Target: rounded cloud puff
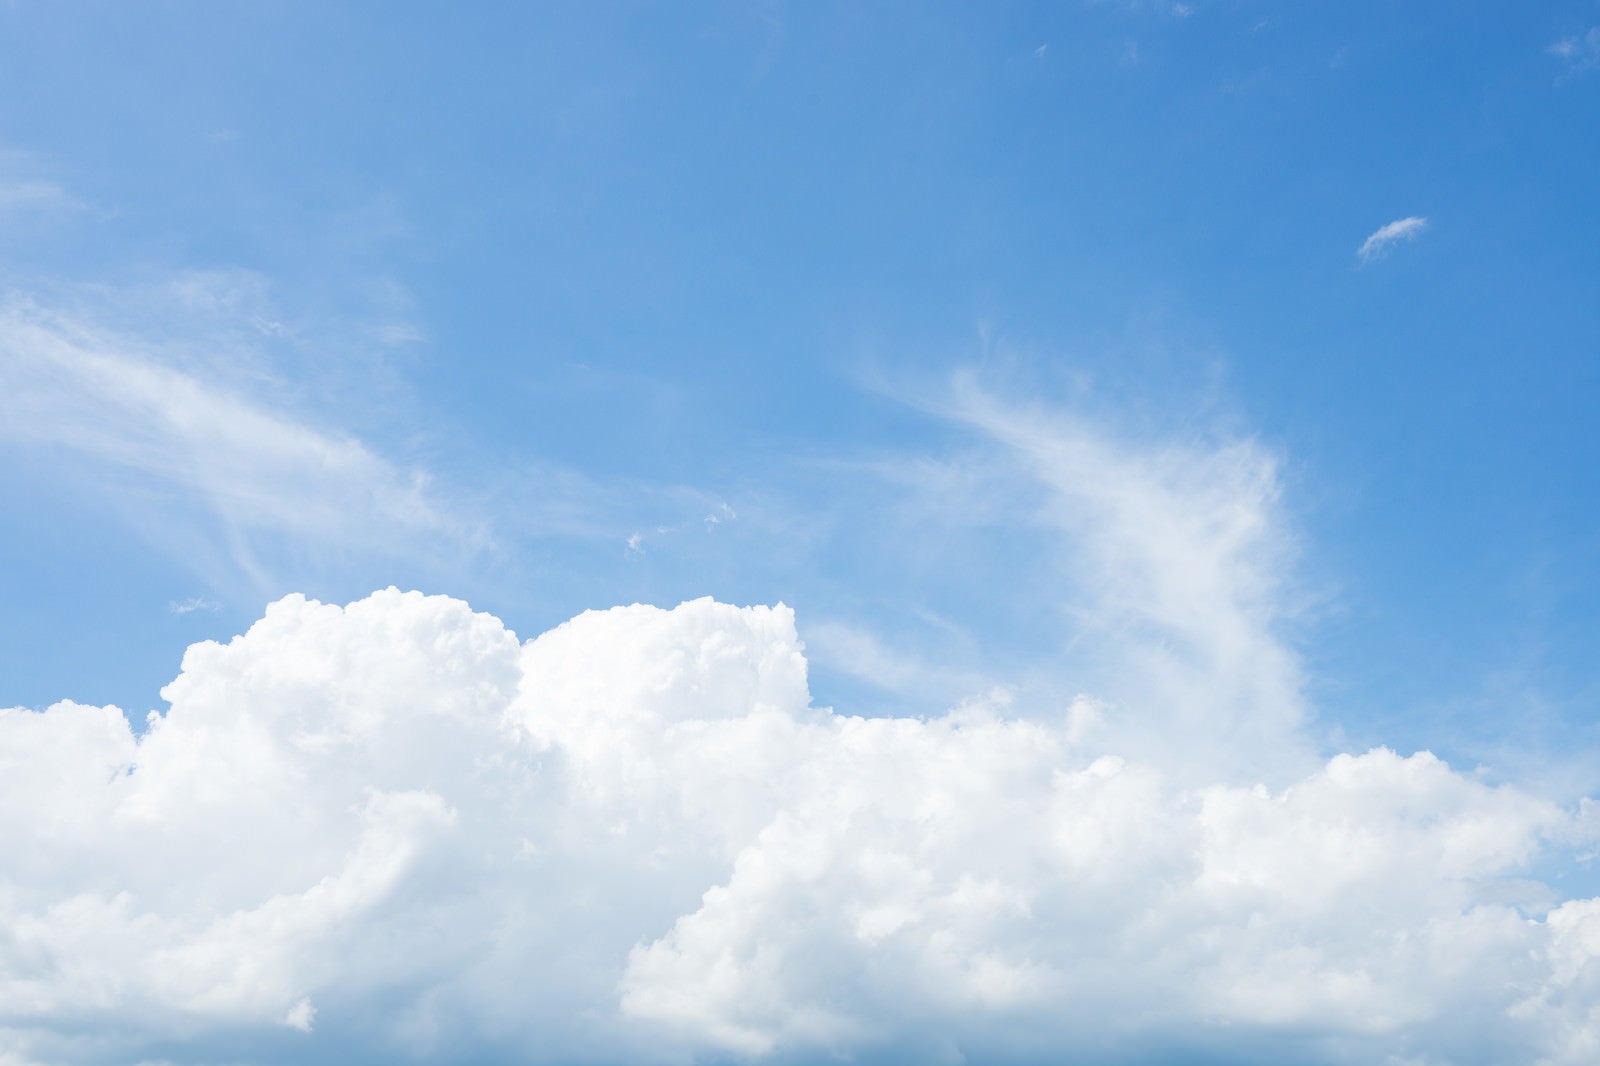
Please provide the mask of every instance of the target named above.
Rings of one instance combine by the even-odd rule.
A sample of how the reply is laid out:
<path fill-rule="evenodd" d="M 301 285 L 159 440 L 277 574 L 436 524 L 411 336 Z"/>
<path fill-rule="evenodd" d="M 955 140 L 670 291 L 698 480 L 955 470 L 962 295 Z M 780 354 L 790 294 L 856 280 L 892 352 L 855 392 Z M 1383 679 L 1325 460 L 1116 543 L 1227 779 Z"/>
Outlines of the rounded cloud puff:
<path fill-rule="evenodd" d="M 1512 787 L 1491 787 L 1423 753 L 1342 755 L 1279 792 L 1227 782 L 1194 788 L 1191 773 L 1093 748 L 1081 723 L 1097 712 L 1083 703 L 1050 720 L 1019 720 L 981 702 L 923 719 L 849 717 L 811 706 L 802 647 L 789 609 L 695 603 L 589 612 L 527 643 L 457 600 L 388 590 L 343 608 L 290 596 L 233 642 L 191 647 L 162 714 L 136 737 L 116 709 L 71 705 L 0 712 L 0 1062 L 649 1061 L 830 1055 L 1105 1062 L 1220 1055 L 1239 1061 L 1590 1062 L 1600 1035 L 1600 900 L 1561 901 L 1524 875 L 1533 856 L 1574 838 L 1575 817 Z"/>

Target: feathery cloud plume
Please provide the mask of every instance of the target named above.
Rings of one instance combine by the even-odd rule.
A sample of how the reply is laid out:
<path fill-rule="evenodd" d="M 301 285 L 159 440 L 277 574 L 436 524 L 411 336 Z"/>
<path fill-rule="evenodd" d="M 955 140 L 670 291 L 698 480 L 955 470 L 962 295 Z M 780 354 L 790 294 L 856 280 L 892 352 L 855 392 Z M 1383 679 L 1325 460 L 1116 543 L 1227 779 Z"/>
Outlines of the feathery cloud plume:
<path fill-rule="evenodd" d="M 164 360 L 145 343 L 18 299 L 0 308 L 0 443 L 45 447 L 56 457 L 77 457 L 103 476 L 111 499 L 135 485 L 150 486 L 168 498 L 159 522 L 151 524 L 172 531 L 174 511 L 191 515 L 190 530 L 210 529 L 203 539 L 261 585 L 270 586 L 259 545 L 277 536 L 292 541 L 301 552 L 327 546 L 386 551 L 423 536 L 465 544 L 474 531 L 439 507 L 424 471 L 401 469 L 357 438 L 324 429 Z"/>
<path fill-rule="evenodd" d="M 1572 35 L 1561 39 L 1548 47 L 1547 51 L 1568 63 L 1568 69 L 1575 72 L 1593 69 L 1600 66 L 1600 26 L 1590 28 L 1586 33 Z"/>
<path fill-rule="evenodd" d="M 1356 253 L 1363 264 L 1387 255 L 1397 242 L 1413 240 L 1427 228 L 1428 221 L 1425 217 L 1410 216 L 1386 224 L 1366 238 Z"/>

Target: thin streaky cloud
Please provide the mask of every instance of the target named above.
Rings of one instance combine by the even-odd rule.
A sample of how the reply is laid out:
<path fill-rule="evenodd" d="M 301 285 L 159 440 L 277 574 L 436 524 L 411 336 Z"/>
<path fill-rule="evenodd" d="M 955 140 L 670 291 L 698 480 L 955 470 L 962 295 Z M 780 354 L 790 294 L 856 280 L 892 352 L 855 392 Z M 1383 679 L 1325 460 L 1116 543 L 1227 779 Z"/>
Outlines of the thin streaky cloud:
<path fill-rule="evenodd" d="M 253 545 L 262 537 L 289 536 L 299 544 L 358 545 L 371 552 L 412 540 L 470 542 L 479 532 L 440 508 L 425 471 L 399 467 L 356 437 L 324 429 L 161 361 L 136 340 L 22 302 L 0 309 L 0 446 L 40 446 L 59 459 L 71 458 L 120 484 L 145 483 L 164 487 L 185 503 L 190 522 L 213 530 L 241 572 L 270 585 Z M 158 525 L 169 528 L 175 521 L 169 509 Z"/>
<path fill-rule="evenodd" d="M 1547 48 L 1547 52 L 1566 61 L 1571 71 L 1581 71 L 1600 67 L 1600 26 L 1596 26 L 1581 34 L 1575 34 L 1558 40 Z"/>
<path fill-rule="evenodd" d="M 1222 440 L 1208 446 L 1180 446 L 1168 441 L 1127 439 L 1086 417 L 1008 402 L 965 375 L 956 377 L 944 415 L 1002 448 L 998 461 L 1043 494 L 1031 511 L 1074 548 L 1073 600 L 1087 609 L 1075 627 L 1081 639 L 1099 646 L 1099 658 L 1117 665 L 1120 702 L 1174 709 L 1157 733 L 1117 738 L 1125 751 L 1176 743 L 1193 759 L 1251 774 L 1304 764 L 1302 667 L 1283 631 L 1295 612 L 1295 537 L 1280 510 L 1280 458 L 1254 439 Z"/>
<path fill-rule="evenodd" d="M 0 215 L 15 212 L 73 208 L 79 206 L 59 185 L 48 181 L 33 179 L 10 181 L 0 181 Z"/>
<path fill-rule="evenodd" d="M 214 612 L 220 610 L 222 604 L 202 597 L 196 596 L 180 601 L 170 601 L 167 608 L 172 614 L 181 615 L 193 613 L 197 611 L 205 611 Z"/>
<path fill-rule="evenodd" d="M 1005 687 L 993 678 L 977 672 L 946 666 L 910 651 L 860 625 L 825 619 L 804 627 L 805 648 L 815 660 L 866 683 L 876 689 L 913 699 L 929 699 L 952 707 L 965 698 L 997 698 Z"/>
<path fill-rule="evenodd" d="M 1420 216 L 1409 216 L 1391 222 L 1383 226 L 1367 237 L 1358 250 L 1358 257 L 1363 264 L 1382 258 L 1399 242 L 1413 240 L 1428 227 L 1428 218 Z"/>
<path fill-rule="evenodd" d="M 45 162 L 33 153 L 0 147 L 0 220 L 10 217 L 42 214 L 48 212 L 79 209 L 85 206 L 62 186 L 47 175 Z"/>

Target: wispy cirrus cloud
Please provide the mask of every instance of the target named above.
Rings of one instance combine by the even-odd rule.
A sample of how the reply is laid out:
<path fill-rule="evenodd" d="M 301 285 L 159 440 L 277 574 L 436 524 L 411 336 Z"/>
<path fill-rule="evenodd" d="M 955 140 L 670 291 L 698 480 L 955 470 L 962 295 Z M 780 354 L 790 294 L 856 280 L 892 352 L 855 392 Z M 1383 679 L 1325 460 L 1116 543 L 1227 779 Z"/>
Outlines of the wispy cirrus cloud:
<path fill-rule="evenodd" d="M 1003 698 L 1004 689 L 980 673 L 930 660 L 867 628 L 844 621 L 826 619 L 804 626 L 804 636 L 808 655 L 860 680 L 877 690 L 895 693 L 923 703 L 945 701 L 955 692 L 977 696 L 986 692 L 992 697 Z"/>
<path fill-rule="evenodd" d="M 0 309 L 0 443 L 27 449 L 33 462 L 68 463 L 93 482 L 101 498 L 129 503 L 133 521 L 172 536 L 164 546 L 181 553 L 194 550 L 196 535 L 216 561 L 223 557 L 262 588 L 274 584 L 267 543 L 276 540 L 301 553 L 329 549 L 393 552 L 422 537 L 441 543 L 470 541 L 478 533 L 438 501 L 425 470 L 398 465 L 355 436 L 316 425 L 190 365 L 175 365 L 147 341 L 17 297 Z"/>
<path fill-rule="evenodd" d="M 1369 235 L 1356 252 L 1361 264 L 1384 258 L 1397 243 L 1414 240 L 1428 228 L 1428 218 L 1420 216 L 1409 216 L 1388 223 Z"/>
<path fill-rule="evenodd" d="M 1181 746 L 1212 767 L 1230 764 L 1249 773 L 1267 763 L 1292 767 L 1307 755 L 1301 732 L 1307 716 L 1301 666 L 1285 632 L 1299 608 L 1292 572 L 1297 546 L 1280 504 L 1279 456 L 1258 441 L 1221 434 L 1196 440 L 1139 439 L 1074 411 L 1015 402 L 987 390 L 973 376 L 958 376 L 943 414 L 1000 447 L 987 474 L 1021 478 L 1022 494 L 1034 498 L 1029 515 L 1057 543 L 1062 576 L 1047 594 L 1063 597 L 1068 633 L 1084 659 L 1098 661 L 1106 692 L 1127 705 L 1164 709 L 1159 731 L 1145 717 L 1120 739 L 1130 750 L 1150 744 Z"/>
<path fill-rule="evenodd" d="M 1570 72 L 1584 71 L 1600 68 L 1600 26 L 1595 26 L 1581 34 L 1574 34 L 1556 41 L 1547 48 L 1547 52 L 1565 61 Z"/>
<path fill-rule="evenodd" d="M 1110 3 L 1127 11 L 1151 12 L 1160 15 L 1167 15 L 1181 20 L 1195 14 L 1196 4 L 1182 0 L 1090 0 L 1094 4 Z"/>
<path fill-rule="evenodd" d="M 0 222 L 28 215 L 36 215 L 82 208 L 83 204 L 47 173 L 48 169 L 41 159 L 33 153 L 11 149 L 0 149 Z"/>
<path fill-rule="evenodd" d="M 168 608 L 169 612 L 176 615 L 185 615 L 200 611 L 214 612 L 220 610 L 222 604 L 199 596 L 195 596 L 182 600 L 169 601 Z"/>
<path fill-rule="evenodd" d="M 1187 410 L 1185 435 L 1119 418 L 1086 380 L 1062 390 L 1011 380 L 991 369 L 928 383 L 897 375 L 864 379 L 862 385 L 932 417 L 938 444 L 819 465 L 837 515 L 824 532 L 825 548 L 871 568 L 876 589 L 893 589 L 894 601 L 866 597 L 852 586 L 804 630 L 826 691 L 843 675 L 865 681 L 880 707 L 885 694 L 950 705 L 1004 687 L 1026 715 L 1091 691 L 1107 703 L 1106 732 L 1129 752 L 1179 751 L 1247 775 L 1306 764 L 1308 707 L 1296 639 L 1319 597 L 1298 576 L 1299 540 L 1281 503 L 1281 459 L 1272 447 Z M 871 511 L 870 543 L 852 517 Z"/>
<path fill-rule="evenodd" d="M 17 212 L 61 209 L 77 207 L 78 203 L 69 196 L 62 187 L 52 182 L 36 179 L 6 180 L 0 178 L 0 216 Z"/>

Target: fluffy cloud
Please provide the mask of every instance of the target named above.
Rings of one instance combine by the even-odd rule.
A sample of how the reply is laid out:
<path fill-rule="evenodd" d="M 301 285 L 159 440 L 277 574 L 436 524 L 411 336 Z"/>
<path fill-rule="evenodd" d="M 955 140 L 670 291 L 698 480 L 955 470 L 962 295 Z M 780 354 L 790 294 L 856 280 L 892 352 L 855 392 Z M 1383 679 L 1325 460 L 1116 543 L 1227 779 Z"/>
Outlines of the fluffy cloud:
<path fill-rule="evenodd" d="M 342 608 L 290 596 L 232 643 L 194 645 L 165 695 L 171 708 L 136 736 L 117 710 L 68 704 L 0 713 L 0 1062 L 633 1061 L 878 1054 L 919 1059 L 1141 1061 L 1220 1054 L 1236 1061 L 1589 1062 L 1600 1039 L 1600 900 L 1561 901 L 1528 877 L 1529 862 L 1578 840 L 1583 819 L 1522 791 L 1455 771 L 1427 753 L 1339 755 L 1286 787 L 1194 783 L 1160 760 L 1107 751 L 1088 724 L 1108 712 L 1087 700 L 1027 721 L 980 702 L 927 718 L 855 718 L 810 704 L 803 650 L 788 609 L 696 603 L 590 612 L 528 642 L 457 600 L 389 590 Z"/>

